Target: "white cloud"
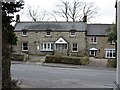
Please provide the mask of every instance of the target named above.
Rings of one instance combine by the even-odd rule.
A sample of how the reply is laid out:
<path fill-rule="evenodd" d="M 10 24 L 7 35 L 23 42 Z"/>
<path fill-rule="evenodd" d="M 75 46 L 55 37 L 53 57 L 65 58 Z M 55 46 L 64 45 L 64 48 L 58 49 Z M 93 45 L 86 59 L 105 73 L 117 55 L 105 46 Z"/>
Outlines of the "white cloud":
<path fill-rule="evenodd" d="M 115 7 L 114 9 L 115 4 L 115 0 L 105 0 L 107 1 L 103 0 L 81 0 L 79 1 L 90 2 L 94 2 L 96 6 L 98 6 L 99 7 L 98 12 L 98 16 L 97 14 L 96 18 L 95 18 L 90 22 L 93 23 L 113 23 L 115 20 Z M 26 6 L 26 5 L 30 5 L 34 7 L 38 6 L 39 4 L 40 8 L 42 8 L 47 11 L 52 11 L 55 7 L 58 3 L 59 5 L 59 1 L 61 0 L 24 0 L 25 2 L 25 8 Z M 24 16 L 26 15 L 22 15 L 21 20 L 27 21 L 30 19 L 26 19 L 28 18 Z M 74 0 L 70 0 L 72 1 Z"/>

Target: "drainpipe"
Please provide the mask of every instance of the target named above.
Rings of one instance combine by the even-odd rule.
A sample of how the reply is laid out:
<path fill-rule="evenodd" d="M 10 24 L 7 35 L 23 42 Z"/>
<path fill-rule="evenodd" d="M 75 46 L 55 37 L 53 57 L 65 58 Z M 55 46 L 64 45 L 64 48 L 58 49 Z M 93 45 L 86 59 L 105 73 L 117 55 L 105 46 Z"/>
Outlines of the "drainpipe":
<path fill-rule="evenodd" d="M 119 56 L 120 52 L 120 37 L 119 39 L 120 35 L 120 1 L 118 1 L 117 8 L 117 75 L 116 80 L 117 84 L 119 84 L 120 86 L 120 54 Z"/>
<path fill-rule="evenodd" d="M 85 45 L 86 43 L 85 48 L 85 55 L 88 56 L 89 55 L 88 52 L 89 54 L 88 48 L 87 35 L 87 15 L 85 15 L 84 14 L 83 21 L 85 25 Z"/>
<path fill-rule="evenodd" d="M 2 13 L 1 11 L 0 14 L 0 21 L 1 19 L 0 24 L 0 82 L 1 80 L 0 85 L 0 90 L 2 89 Z M 0 0 L 0 10 L 2 11 L 2 2 Z"/>

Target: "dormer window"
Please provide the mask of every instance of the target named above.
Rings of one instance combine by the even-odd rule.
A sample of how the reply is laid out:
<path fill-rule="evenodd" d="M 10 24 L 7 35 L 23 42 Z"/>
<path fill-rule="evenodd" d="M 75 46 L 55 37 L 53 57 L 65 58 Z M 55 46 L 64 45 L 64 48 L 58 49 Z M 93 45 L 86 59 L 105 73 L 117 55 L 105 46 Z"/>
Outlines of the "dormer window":
<path fill-rule="evenodd" d="M 27 31 L 25 30 L 22 31 L 22 36 L 27 36 Z"/>
<path fill-rule="evenodd" d="M 97 44 L 97 37 L 92 36 L 94 37 L 90 37 L 90 43 L 93 44 Z"/>
<path fill-rule="evenodd" d="M 51 37 L 51 29 L 47 29 L 46 31 L 46 35 L 45 36 L 47 37 Z"/>
<path fill-rule="evenodd" d="M 76 35 L 75 32 L 71 32 L 70 34 L 71 36 L 75 36 Z"/>
<path fill-rule="evenodd" d="M 46 36 L 51 36 L 51 32 L 50 31 L 46 31 Z"/>
<path fill-rule="evenodd" d="M 70 37 L 75 37 L 76 35 L 76 31 L 74 30 L 70 30 Z"/>

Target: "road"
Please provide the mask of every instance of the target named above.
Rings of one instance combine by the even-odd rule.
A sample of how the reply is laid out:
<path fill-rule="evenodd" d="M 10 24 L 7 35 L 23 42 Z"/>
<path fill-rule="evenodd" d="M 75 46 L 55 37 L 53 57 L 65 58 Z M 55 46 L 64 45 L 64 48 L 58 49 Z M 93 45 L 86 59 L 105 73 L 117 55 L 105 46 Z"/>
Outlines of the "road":
<path fill-rule="evenodd" d="M 44 66 L 40 65 L 36 65 L 20 64 L 12 64 L 11 66 L 11 70 L 12 78 L 19 79 L 17 80 L 22 81 L 21 86 L 21 87 L 28 88 L 108 88 L 115 87 L 114 83 L 112 82 L 116 80 L 116 71 L 103 70 L 83 69 L 67 68 L 49 67 Z"/>

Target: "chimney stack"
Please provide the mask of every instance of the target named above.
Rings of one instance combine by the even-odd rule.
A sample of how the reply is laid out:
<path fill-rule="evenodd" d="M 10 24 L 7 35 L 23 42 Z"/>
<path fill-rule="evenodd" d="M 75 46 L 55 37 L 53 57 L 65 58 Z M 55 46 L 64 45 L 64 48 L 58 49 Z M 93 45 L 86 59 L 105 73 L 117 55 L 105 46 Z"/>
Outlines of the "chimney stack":
<path fill-rule="evenodd" d="M 87 15 L 84 15 L 83 20 L 83 22 L 87 22 Z"/>
<path fill-rule="evenodd" d="M 16 22 L 20 22 L 20 15 L 18 13 L 16 16 Z"/>

